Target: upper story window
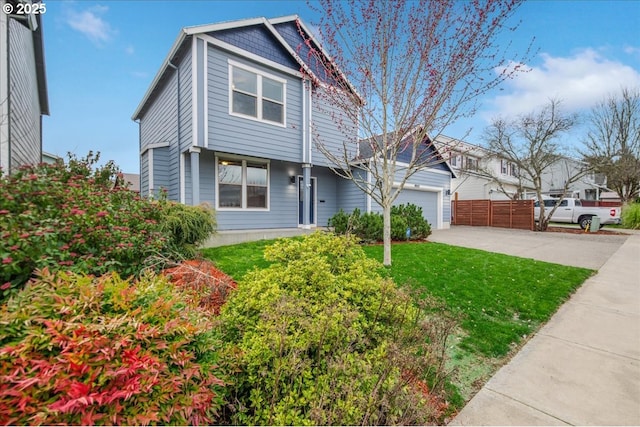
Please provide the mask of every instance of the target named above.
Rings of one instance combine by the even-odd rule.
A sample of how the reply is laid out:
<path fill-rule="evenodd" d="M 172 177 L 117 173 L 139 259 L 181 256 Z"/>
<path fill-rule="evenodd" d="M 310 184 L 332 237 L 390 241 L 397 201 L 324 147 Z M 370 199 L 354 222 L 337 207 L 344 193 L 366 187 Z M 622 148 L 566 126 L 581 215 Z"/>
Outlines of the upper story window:
<path fill-rule="evenodd" d="M 477 171 L 479 167 L 479 163 L 477 159 L 472 157 L 466 157 L 466 168 L 469 170 Z"/>
<path fill-rule="evenodd" d="M 285 125 L 286 103 L 286 80 L 234 62 L 229 60 L 230 90 L 230 114 L 237 115 L 274 124 Z"/>
<path fill-rule="evenodd" d="M 450 162 L 451 166 L 456 167 L 458 167 L 461 160 L 461 157 L 459 153 L 455 152 L 450 152 Z"/>

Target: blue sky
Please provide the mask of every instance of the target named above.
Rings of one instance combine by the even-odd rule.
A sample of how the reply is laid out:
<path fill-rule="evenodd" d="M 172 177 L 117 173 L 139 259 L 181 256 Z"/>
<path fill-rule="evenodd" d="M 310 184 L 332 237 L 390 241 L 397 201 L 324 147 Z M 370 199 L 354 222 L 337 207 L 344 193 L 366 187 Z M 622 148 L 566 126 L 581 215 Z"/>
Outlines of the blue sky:
<path fill-rule="evenodd" d="M 100 151 L 102 160 L 113 160 L 126 172 L 137 173 L 139 169 L 138 126 L 130 118 L 182 27 L 261 16 L 272 17 L 298 13 L 306 23 L 313 24 L 318 18 L 304 1 L 165 1 L 151 0 L 129 1 L 81 1 L 49 0 L 44 18 L 45 53 L 51 116 L 44 119 L 43 150 L 64 157 L 69 150 L 82 157 L 90 150 Z M 483 96 L 477 115 L 446 130 L 449 136 L 477 143 L 483 129 L 495 115 L 505 116 L 526 112 L 543 104 L 550 98 L 561 98 L 567 111 L 579 112 L 589 108 L 608 94 L 617 91 L 621 86 L 640 87 L 640 1 L 530 1 L 518 10 L 517 17 L 523 23 L 511 41 L 517 47 L 525 47 L 534 36 L 537 53 L 527 64 L 531 71 L 503 84 L 500 89 Z"/>

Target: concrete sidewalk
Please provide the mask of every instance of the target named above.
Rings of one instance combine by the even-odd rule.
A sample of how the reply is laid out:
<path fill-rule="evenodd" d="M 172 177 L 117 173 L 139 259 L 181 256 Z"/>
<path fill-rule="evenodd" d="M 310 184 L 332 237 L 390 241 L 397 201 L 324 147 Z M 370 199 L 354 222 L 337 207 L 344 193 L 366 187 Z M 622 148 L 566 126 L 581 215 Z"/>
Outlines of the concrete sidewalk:
<path fill-rule="evenodd" d="M 522 349 L 510 362 L 499 370 L 449 425 L 640 425 L 640 235 L 635 234 L 626 238 L 621 245 L 604 264 L 596 275 L 589 279 L 534 337 Z"/>

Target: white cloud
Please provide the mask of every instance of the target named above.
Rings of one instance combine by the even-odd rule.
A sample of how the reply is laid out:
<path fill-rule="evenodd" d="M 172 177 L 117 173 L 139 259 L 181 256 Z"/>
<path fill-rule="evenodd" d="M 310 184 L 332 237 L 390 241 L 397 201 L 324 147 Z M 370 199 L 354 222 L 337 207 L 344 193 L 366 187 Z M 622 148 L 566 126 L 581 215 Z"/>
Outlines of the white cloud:
<path fill-rule="evenodd" d="M 100 16 L 107 12 L 108 7 L 99 5 L 83 11 L 77 11 L 70 8 L 67 13 L 67 23 L 70 27 L 86 36 L 94 43 L 99 44 L 108 42 L 116 33 L 109 23 Z"/>
<path fill-rule="evenodd" d="M 627 45 L 623 48 L 624 52 L 630 55 L 640 58 L 640 47 L 639 47 Z"/>
<path fill-rule="evenodd" d="M 511 116 L 532 111 L 542 106 L 552 98 L 560 99 L 565 110 L 572 112 L 591 107 L 606 96 L 616 92 L 622 87 L 640 86 L 640 72 L 632 67 L 606 58 L 592 49 L 586 49 L 568 57 L 556 57 L 546 54 L 540 54 L 543 61 L 540 66 L 526 66 L 532 70 L 518 75 L 514 79 L 505 81 L 503 89 L 506 94 L 501 94 L 490 100 L 491 108 L 482 115 L 487 119 L 497 116 Z M 509 66 L 515 67 L 515 63 Z"/>

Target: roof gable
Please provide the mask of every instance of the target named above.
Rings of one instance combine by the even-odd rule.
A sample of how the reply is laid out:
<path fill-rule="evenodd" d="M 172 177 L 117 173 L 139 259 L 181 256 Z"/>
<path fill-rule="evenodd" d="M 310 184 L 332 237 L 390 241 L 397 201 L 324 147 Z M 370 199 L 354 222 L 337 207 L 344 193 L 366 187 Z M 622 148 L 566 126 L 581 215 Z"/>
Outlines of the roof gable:
<path fill-rule="evenodd" d="M 455 174 L 446 160 L 435 145 L 427 135 L 419 146 L 417 156 L 423 161 L 426 168 L 440 170 L 451 173 L 455 178 Z M 408 164 L 411 162 L 413 142 L 414 135 L 410 134 L 401 141 L 404 146 L 398 152 L 396 158 L 396 162 Z M 369 142 L 373 139 L 359 141 L 359 160 L 367 159 L 373 156 L 373 145 Z M 373 138 L 376 142 L 373 144 L 382 144 L 381 136 L 377 136 Z"/>
<path fill-rule="evenodd" d="M 331 79 L 324 70 L 328 67 L 336 71 L 331 74 L 336 78 L 341 79 L 354 95 L 359 98 L 357 92 L 335 65 L 296 14 L 273 19 L 257 18 L 188 27 L 182 29 L 145 95 L 132 116 L 132 120 L 138 120 L 141 116 L 156 89 L 165 79 L 165 75 L 171 72 L 171 61 L 176 58 L 191 36 L 199 36 L 212 37 L 232 46 L 237 47 L 253 55 L 257 55 L 310 77 L 317 82 L 330 83 Z M 312 58 L 312 50 L 316 57 Z"/>
<path fill-rule="evenodd" d="M 254 25 L 245 27 L 224 29 L 219 31 L 211 31 L 206 34 L 224 42 L 292 69 L 299 70 L 300 65 L 282 43 L 263 25 Z"/>

